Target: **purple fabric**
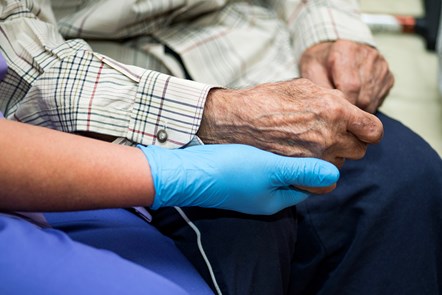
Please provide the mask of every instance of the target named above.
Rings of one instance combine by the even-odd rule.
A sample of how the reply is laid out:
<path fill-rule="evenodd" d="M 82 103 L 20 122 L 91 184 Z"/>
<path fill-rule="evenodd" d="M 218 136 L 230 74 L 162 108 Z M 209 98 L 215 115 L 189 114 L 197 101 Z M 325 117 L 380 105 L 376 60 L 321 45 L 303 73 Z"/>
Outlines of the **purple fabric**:
<path fill-rule="evenodd" d="M 175 294 L 191 294 L 166 277 L 151 270 L 143 267 L 109 251 L 93 247 L 74 241 L 62 231 L 53 229 L 41 229 L 30 223 L 18 218 L 0 213 L 0 263 L 2 271 L 0 289 L 0 294 L 34 294 L 38 295 L 53 294 L 75 295 L 80 294 L 105 294 L 109 295 L 130 294 L 160 294 L 164 295 Z M 113 241 L 119 240 L 121 244 L 135 244 L 139 241 L 135 236 L 133 240 L 124 240 L 124 235 L 121 240 L 115 235 Z M 130 227 L 121 229 L 121 232 L 132 231 Z M 155 253 L 149 253 L 153 258 Z M 118 229 L 118 222 L 114 227 Z"/>
<path fill-rule="evenodd" d="M 132 210 L 116 209 L 109 209 L 105 210 L 96 210 L 55 213 L 45 213 L 46 219 L 53 229 L 60 230 L 77 243 L 97 249 L 103 249 L 114 253 L 125 259 L 127 263 L 132 262 L 153 273 L 166 279 L 183 290 L 186 294 L 199 295 L 212 295 L 213 293 L 195 269 L 178 249 L 173 241 L 163 235 L 154 227 L 138 215 L 130 212 Z M 128 272 L 127 276 L 132 276 L 134 281 L 131 291 L 122 292 L 118 294 L 178 294 L 171 289 L 166 289 L 167 286 L 161 287 L 161 282 L 144 278 L 138 274 Z M 113 274 L 108 277 L 115 284 L 119 282 L 123 285 L 129 284 L 118 277 L 118 273 L 127 271 L 122 268 L 118 270 L 112 270 Z M 94 262 L 96 270 L 102 269 L 105 274 L 107 265 L 112 265 L 113 261 L 106 261 L 103 257 L 103 263 Z M 44 244 L 36 246 L 44 248 L 43 252 L 48 251 L 47 257 L 55 263 L 58 257 L 50 256 L 50 246 Z M 60 250 L 74 254 L 71 246 L 65 244 Z M 67 276 L 56 281 L 72 281 L 73 276 L 66 272 Z M 90 294 L 90 292 L 78 289 L 72 294 Z M 50 270 L 56 270 L 69 272 L 74 270 L 61 270 L 54 264 Z M 59 292 L 55 289 L 51 294 L 66 294 L 61 288 Z M 2 229 L 0 219 L 0 250 L 3 245 L 1 237 Z M 0 273 L 2 274 L 1 256 L 5 254 L 0 251 Z M 81 262 L 79 256 L 76 260 L 77 266 L 88 261 Z M 92 294 L 110 294 L 98 290 Z M 95 283 L 91 282 L 88 290 L 93 290 Z M 0 283 L 0 294 L 11 294 L 2 291 Z M 27 281 L 32 281 L 33 276 L 28 276 Z M 159 286 L 163 291 L 159 291 L 155 286 Z M 82 281 L 80 277 L 76 275 L 77 280 Z M 24 261 L 31 261 L 24 257 Z M 22 265 L 16 261 L 16 265 Z M 87 276 L 86 270 L 83 275 Z M 81 271 L 82 267 L 76 270 Z"/>
<path fill-rule="evenodd" d="M 4 59 L 2 54 L 0 52 L 0 81 L 3 80 L 7 73 L 8 67 L 6 62 L 5 59 Z"/>
<path fill-rule="evenodd" d="M 0 54 L 0 81 L 3 80 L 7 73 L 8 66 L 7 66 L 6 62 L 1 53 Z M 4 117 L 1 111 L 0 112 L 0 119 L 4 118 Z"/>

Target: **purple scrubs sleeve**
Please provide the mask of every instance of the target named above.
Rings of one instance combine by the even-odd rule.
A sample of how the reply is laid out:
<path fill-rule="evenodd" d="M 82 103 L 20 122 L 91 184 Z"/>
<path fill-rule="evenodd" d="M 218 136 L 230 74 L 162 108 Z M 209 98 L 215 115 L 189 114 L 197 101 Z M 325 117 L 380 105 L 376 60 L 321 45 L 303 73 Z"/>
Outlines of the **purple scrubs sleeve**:
<path fill-rule="evenodd" d="M 0 81 L 2 81 L 6 75 L 7 74 L 7 70 L 8 68 L 6 62 L 1 53 L 0 54 Z M 3 115 L 1 111 L 0 112 L 0 119 L 4 118 L 3 117 Z"/>
<path fill-rule="evenodd" d="M 8 67 L 6 62 L 2 54 L 0 52 L 0 81 L 3 80 L 7 73 Z"/>

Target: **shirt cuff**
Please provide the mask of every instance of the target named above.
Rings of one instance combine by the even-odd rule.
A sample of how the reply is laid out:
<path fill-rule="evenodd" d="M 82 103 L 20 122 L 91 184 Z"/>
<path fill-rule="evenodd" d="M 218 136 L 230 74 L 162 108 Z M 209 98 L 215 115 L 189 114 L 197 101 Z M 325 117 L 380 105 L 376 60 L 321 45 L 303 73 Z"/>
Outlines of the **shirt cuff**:
<path fill-rule="evenodd" d="M 318 43 L 328 41 L 334 41 L 340 39 L 344 39 L 375 46 L 373 37 L 369 28 L 361 19 L 359 11 L 346 11 L 331 7 L 319 7 L 306 4 L 300 12 L 295 22 L 290 25 L 293 37 L 293 45 L 295 57 L 298 62 L 306 49 Z"/>
<path fill-rule="evenodd" d="M 181 147 L 189 143 L 194 137 L 199 128 L 204 108 L 206 98 L 211 86 L 193 81 L 181 79 L 171 76 L 152 71 L 146 71 L 142 76 L 139 83 L 129 124 L 127 138 L 132 141 L 146 145 L 158 145 L 167 148 L 176 148 Z"/>

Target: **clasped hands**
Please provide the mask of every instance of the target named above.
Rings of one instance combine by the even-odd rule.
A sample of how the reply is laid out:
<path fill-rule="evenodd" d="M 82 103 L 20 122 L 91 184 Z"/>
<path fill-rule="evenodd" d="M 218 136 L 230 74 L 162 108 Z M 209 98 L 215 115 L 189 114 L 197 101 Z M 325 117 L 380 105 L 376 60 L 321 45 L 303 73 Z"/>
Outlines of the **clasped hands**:
<path fill-rule="evenodd" d="M 223 89 L 213 90 L 207 101 L 203 119 L 198 135 L 207 143 L 240 143 L 252 145 L 264 150 L 287 156 L 320 158 L 342 167 L 344 159 L 359 159 L 363 157 L 368 145 L 379 142 L 383 134 L 382 124 L 373 114 L 380 105 L 395 81 L 385 60 L 378 51 L 370 46 L 349 41 L 339 40 L 335 42 L 326 42 L 318 44 L 306 50 L 301 58 L 300 67 L 302 78 L 289 81 L 263 84 L 245 90 L 227 90 Z"/>
<path fill-rule="evenodd" d="M 307 192 L 324 193 L 334 189 L 339 173 L 335 166 L 341 167 L 346 159 L 359 159 L 363 157 L 369 144 L 379 143 L 383 135 L 382 122 L 370 113 L 375 112 L 387 95 L 394 82 L 385 60 L 373 47 L 349 41 L 338 41 L 321 43 L 306 50 L 301 59 L 300 66 L 302 78 L 284 82 L 268 83 L 242 90 L 212 89 L 208 96 L 198 136 L 207 144 L 219 144 L 169 151 L 154 147 L 142 148 L 151 166 L 156 192 L 153 209 L 165 206 L 197 206 L 228 209 L 254 214 L 271 214 L 301 201 L 307 197 Z"/>

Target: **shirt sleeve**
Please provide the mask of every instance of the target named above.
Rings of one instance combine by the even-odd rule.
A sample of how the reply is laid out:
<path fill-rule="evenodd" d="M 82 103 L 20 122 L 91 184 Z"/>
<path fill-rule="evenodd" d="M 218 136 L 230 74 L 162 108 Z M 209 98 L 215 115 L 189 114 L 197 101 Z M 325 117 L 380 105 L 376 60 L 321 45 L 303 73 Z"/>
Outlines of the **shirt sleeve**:
<path fill-rule="evenodd" d="M 359 4 L 357 0 L 290 0 L 282 1 L 272 0 L 273 6 L 280 16 L 286 21 L 292 37 L 292 43 L 296 60 L 298 61 L 305 50 L 315 44 L 326 41 L 332 41 L 340 39 L 345 39 L 375 46 L 373 38 L 369 28 L 362 20 L 359 8 Z"/>
<path fill-rule="evenodd" d="M 4 82 L 0 83 L 0 91 L 9 94 L 0 99 L 0 108 L 8 117 L 24 122 L 69 132 L 92 132 L 126 139 L 133 143 L 161 145 L 168 148 L 176 148 L 189 143 L 194 137 L 199 127 L 206 97 L 211 86 L 191 81 L 177 78 L 157 72 L 123 64 L 91 50 L 87 43 L 80 39 L 65 41 L 52 23 L 38 18 L 35 7 L 27 7 L 24 1 L 5 1 L 1 12 L 0 35 L 0 47 L 9 67 L 9 71 Z M 163 135 L 159 140 L 158 134 Z"/>
<path fill-rule="evenodd" d="M 175 22 L 194 20 L 200 16 L 221 8 L 226 4 L 227 0 L 206 1 L 208 0 L 176 1 L 154 0 L 127 0 L 123 1 L 107 0 L 94 1 L 96 0 L 70 1 L 74 3 L 68 3 L 64 0 L 52 0 L 53 7 L 58 20 L 58 27 L 61 34 L 66 37 L 71 38 L 76 38 L 116 40 L 126 39 L 132 37 L 151 34 Z"/>

